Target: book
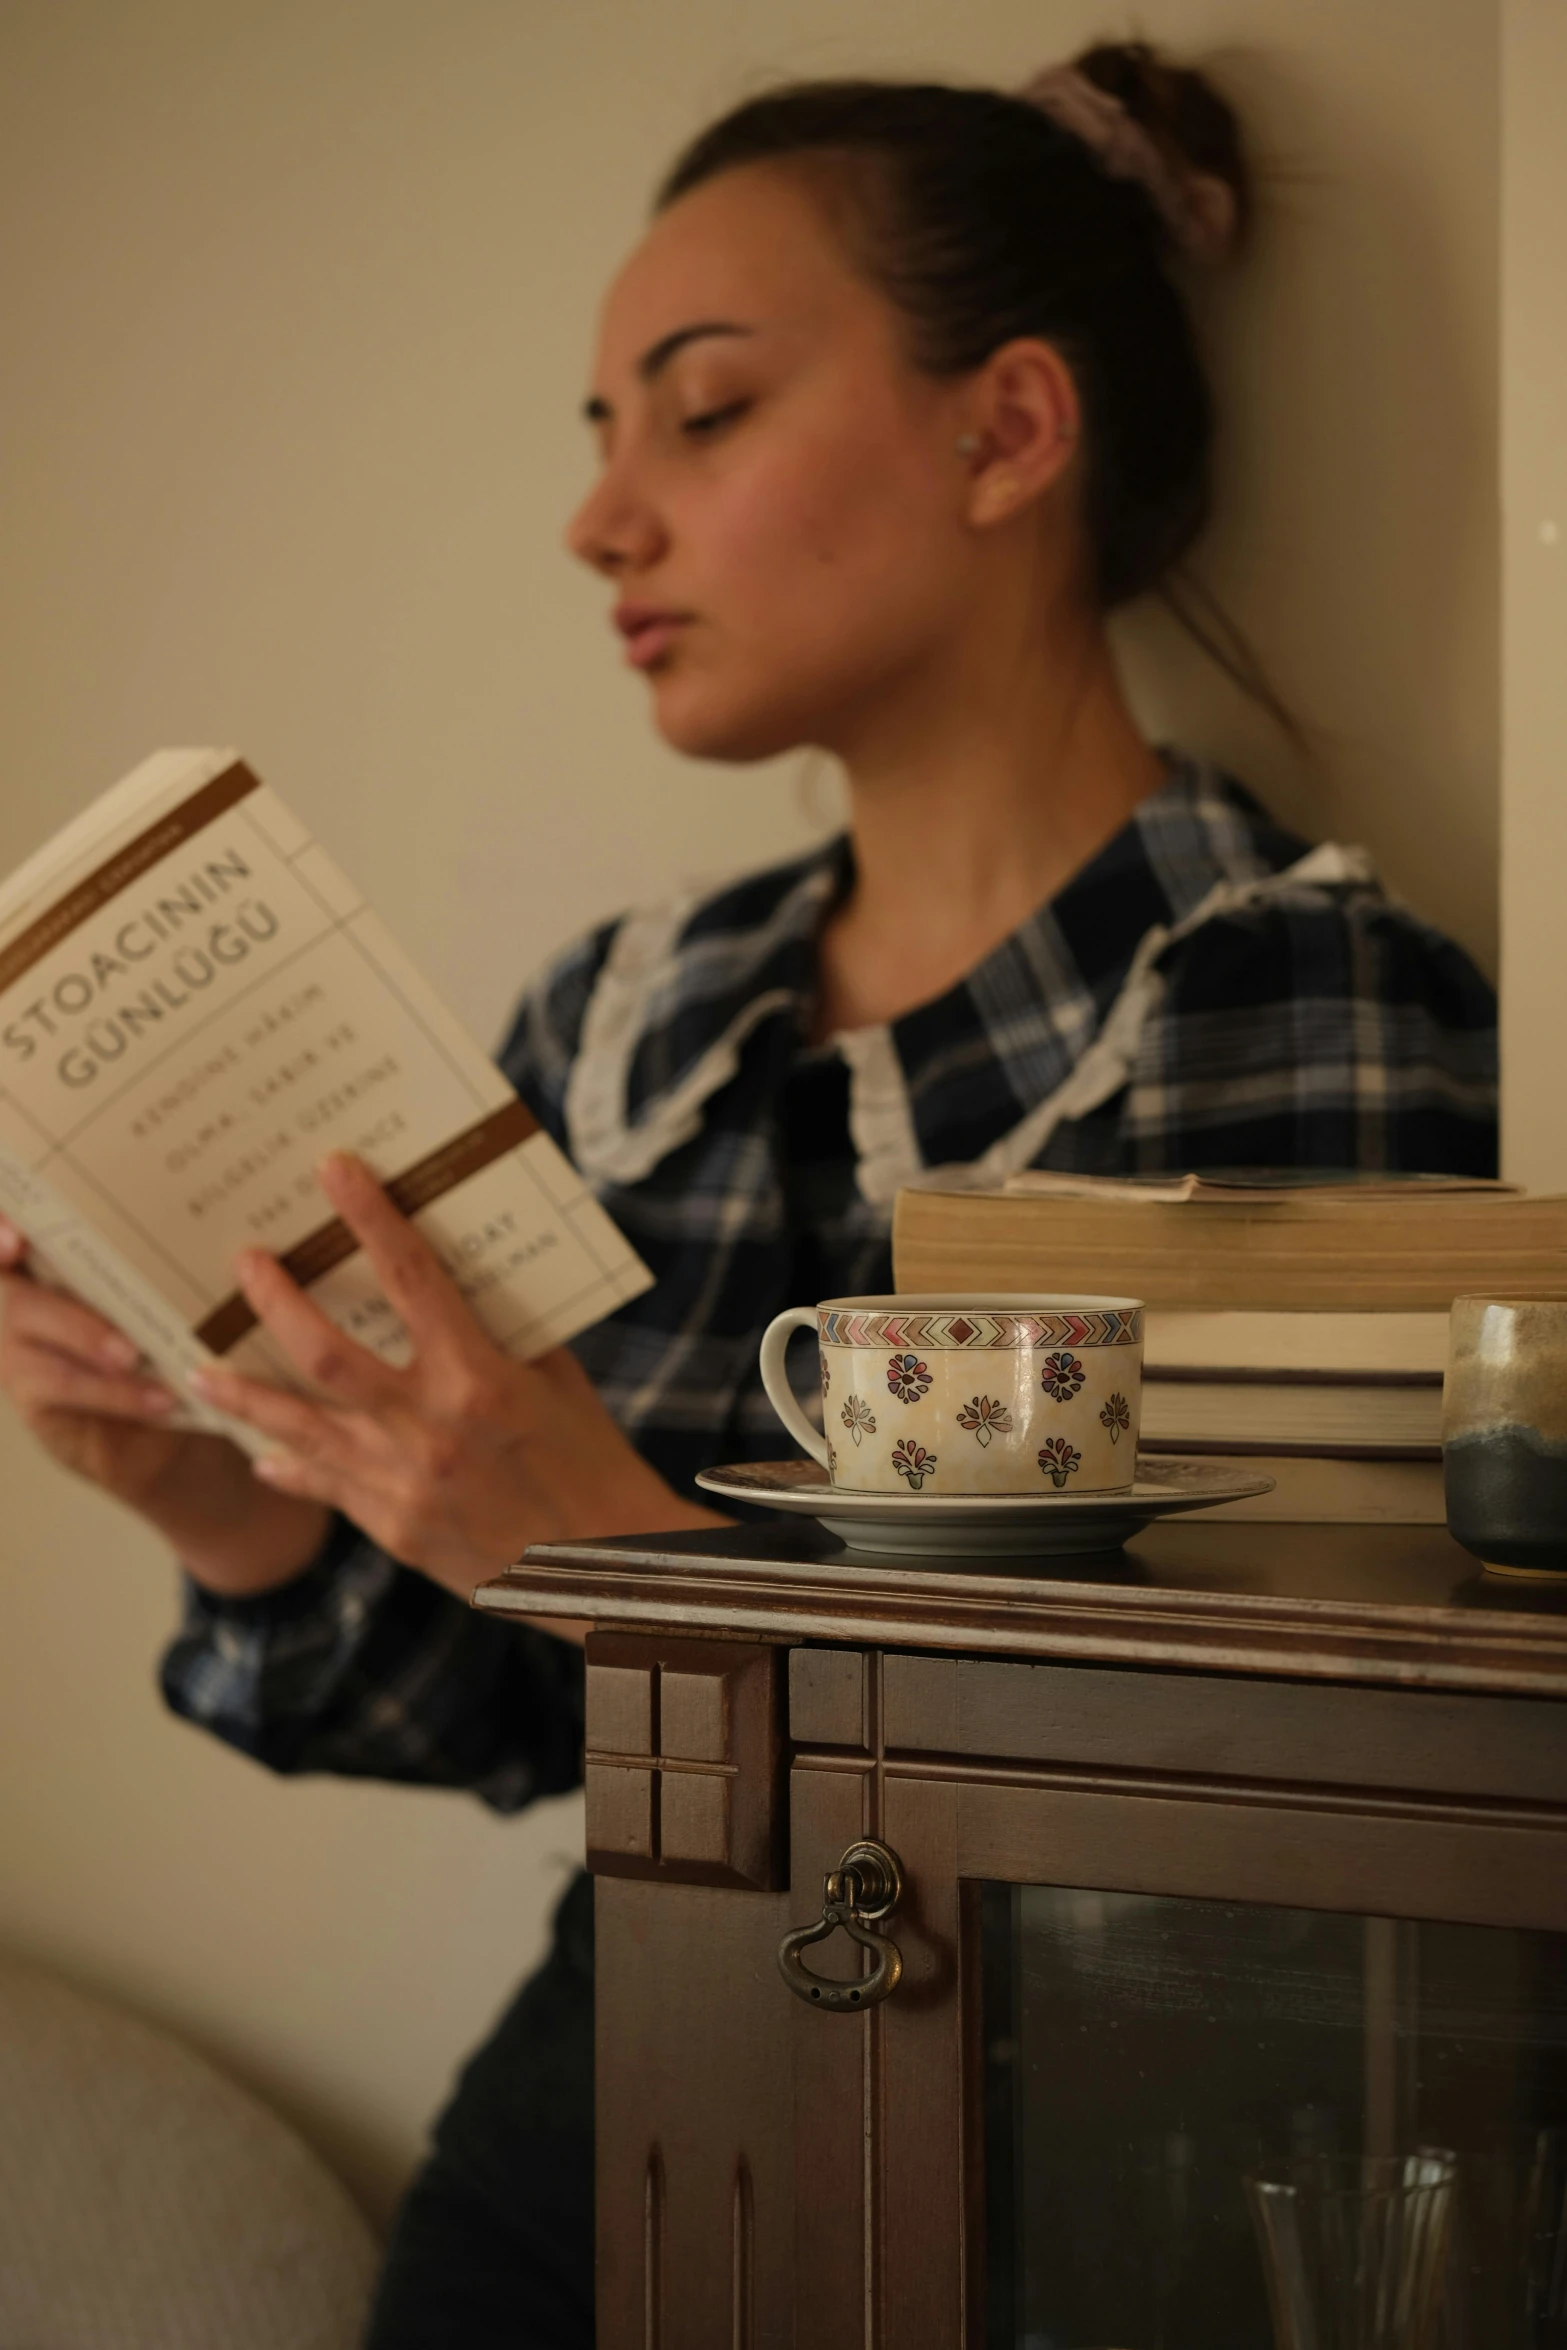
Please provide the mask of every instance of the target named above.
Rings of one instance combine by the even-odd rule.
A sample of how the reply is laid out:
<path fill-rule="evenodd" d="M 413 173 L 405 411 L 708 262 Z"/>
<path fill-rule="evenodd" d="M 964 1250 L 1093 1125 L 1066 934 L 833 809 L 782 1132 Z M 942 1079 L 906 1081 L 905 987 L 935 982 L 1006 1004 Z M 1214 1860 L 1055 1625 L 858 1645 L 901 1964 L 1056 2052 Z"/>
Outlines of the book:
<path fill-rule="evenodd" d="M 1441 1441 L 1442 1375 L 1384 1375 L 1357 1382 L 1318 1372 L 1251 1373 L 1239 1379 L 1215 1379 L 1202 1372 L 1187 1376 L 1157 1372 L 1143 1383 L 1139 1443 L 1143 1448 L 1224 1453 L 1288 1452 L 1439 1456 Z"/>
<path fill-rule="evenodd" d="M 1237 1477 L 1271 1477 L 1272 1491 L 1185 1515 L 1179 1523 L 1211 1519 L 1215 1522 L 1443 1525 L 1446 1520 L 1441 1456 L 1428 1459 L 1360 1459 L 1292 1454 L 1247 1453 L 1242 1455 L 1204 1454 L 1207 1466 L 1232 1466 Z M 1160 1455 L 1152 1453 L 1147 1466 L 1157 1476 Z"/>
<path fill-rule="evenodd" d="M 1460 1293 L 1567 1297 L 1567 1197 L 1403 1186 L 1387 1193 L 1349 1188 L 1250 1196 L 1242 1200 L 1160 1202 L 991 1190 L 904 1189 L 895 1202 L 893 1240 L 896 1285 L 900 1291 L 952 1293 L 1065 1291 L 1134 1296 L 1152 1308 L 1283 1312 L 1445 1312 Z"/>
<path fill-rule="evenodd" d="M 1252 1202 L 1263 1196 L 1272 1199 L 1349 1193 L 1358 1198 L 1462 1193 L 1517 1194 L 1523 1187 L 1498 1178 L 1461 1177 L 1436 1173 L 1384 1174 L 1371 1171 L 1292 1169 L 1287 1168 L 1100 1177 L 1042 1170 L 1023 1170 L 1006 1179 L 1001 1188 L 1006 1192 L 1037 1196 L 1163 1203 L 1204 1202 Z"/>
<path fill-rule="evenodd" d="M 1238 1377 L 1246 1373 L 1323 1372 L 1349 1381 L 1387 1376 L 1441 1378 L 1446 1366 L 1449 1318 L 1447 1311 L 1249 1311 L 1242 1309 L 1153 1308 L 1145 1316 L 1145 1378 L 1202 1374 L 1216 1378 Z"/>
<path fill-rule="evenodd" d="M 498 1346 L 524 1359 L 562 1342 L 651 1285 L 650 1273 L 491 1060 L 468 1036 L 301 820 L 229 749 L 157 752 L 79 815 L 0 886 L 0 1208 L 27 1236 L 36 1268 L 115 1322 L 179 1394 L 191 1370 L 217 1359 L 285 1387 L 299 1384 L 235 1286 L 234 1256 L 245 1244 L 270 1248 L 339 1326 L 388 1363 L 407 1361 L 410 1340 L 349 1231 L 330 1212 L 313 1171 L 330 1149 L 357 1152 L 427 1237 L 476 1317 Z M 184 1419 L 261 1450 L 255 1431 L 190 1402 Z"/>
<path fill-rule="evenodd" d="M 1439 1448 L 1448 1323 L 1446 1313 L 1264 1312 L 1150 1309 L 1146 1317 L 1141 1441 L 1152 1448 L 1213 1452 L 1332 1452 L 1363 1455 L 1421 1452 L 1433 1458 Z"/>

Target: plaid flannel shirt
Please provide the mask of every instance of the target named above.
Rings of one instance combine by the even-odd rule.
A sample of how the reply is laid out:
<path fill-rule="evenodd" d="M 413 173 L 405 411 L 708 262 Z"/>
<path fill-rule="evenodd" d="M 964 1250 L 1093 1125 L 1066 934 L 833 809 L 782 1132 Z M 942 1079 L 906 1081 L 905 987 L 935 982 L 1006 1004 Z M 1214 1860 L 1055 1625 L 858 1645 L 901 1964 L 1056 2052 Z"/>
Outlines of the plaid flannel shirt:
<path fill-rule="evenodd" d="M 935 1166 L 993 1177 L 1027 1163 L 1094 1173 L 1250 1165 L 1495 1172 L 1495 998 L 1463 952 L 1383 895 L 1356 852 L 1307 851 L 1235 783 L 1175 756 L 1166 783 L 1089 864 L 957 985 L 885 1026 L 809 1045 L 817 931 L 853 872 L 846 840 L 708 895 L 604 926 L 559 958 L 527 996 L 501 1059 L 518 1091 L 578 1164 L 655 1275 L 654 1287 L 579 1339 L 576 1349 L 630 1440 L 679 1489 L 703 1466 L 791 1451 L 756 1379 L 759 1333 L 785 1304 L 890 1288 L 889 1211 L 896 1184 Z M 163 1664 L 163 1688 L 172 1707 L 281 1772 L 320 1769 L 469 1787 L 503 1811 L 575 1782 L 581 1735 L 581 1658 L 547 1635 L 481 1617 L 341 1523 L 318 1560 L 283 1590 L 236 1602 L 189 1589 L 184 1623 Z"/>

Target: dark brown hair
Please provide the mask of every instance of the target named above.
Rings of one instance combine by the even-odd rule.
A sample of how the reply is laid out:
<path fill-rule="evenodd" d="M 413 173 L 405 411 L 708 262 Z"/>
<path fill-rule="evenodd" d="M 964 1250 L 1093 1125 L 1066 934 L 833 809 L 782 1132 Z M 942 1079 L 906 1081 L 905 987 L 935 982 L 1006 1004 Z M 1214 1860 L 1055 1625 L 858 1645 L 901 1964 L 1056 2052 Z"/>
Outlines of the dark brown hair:
<path fill-rule="evenodd" d="M 1152 198 L 1138 181 L 1110 176 L 1084 142 L 1019 95 L 941 85 L 821 80 L 784 87 L 746 101 L 702 132 L 677 160 L 657 195 L 659 210 L 730 168 L 769 161 L 806 167 L 827 195 L 859 266 L 906 318 L 915 363 L 937 375 L 968 373 L 1011 338 L 1036 335 L 1057 346 L 1075 373 L 1083 406 L 1086 469 L 1084 515 L 1098 601 L 1105 610 L 1162 585 L 1175 611 L 1240 683 L 1274 701 L 1235 632 L 1221 645 L 1171 579 L 1209 515 L 1213 404 L 1185 303 L 1168 269 L 1169 235 Z M 1198 72 L 1173 66 L 1145 44 L 1096 44 L 1074 60 L 1079 73 L 1116 98 L 1175 172 L 1204 171 L 1228 186 L 1242 227 L 1252 198 L 1238 124 L 1228 104 Z"/>

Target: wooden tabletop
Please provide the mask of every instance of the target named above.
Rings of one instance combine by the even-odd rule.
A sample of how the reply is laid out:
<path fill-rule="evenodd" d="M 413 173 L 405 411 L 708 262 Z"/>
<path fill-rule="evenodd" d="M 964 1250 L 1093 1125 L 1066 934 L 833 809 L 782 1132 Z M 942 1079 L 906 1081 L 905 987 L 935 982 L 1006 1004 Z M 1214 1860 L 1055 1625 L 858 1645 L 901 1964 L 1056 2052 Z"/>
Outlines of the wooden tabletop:
<path fill-rule="evenodd" d="M 475 1605 L 497 1614 L 586 1618 L 605 1628 L 640 1626 L 693 1634 L 1008 1656 L 1074 1658 L 1220 1672 L 1567 1697 L 1567 1583 L 1508 1582 L 1483 1573 L 1441 1528 L 1209 1523 L 1152 1527 L 1112 1560 L 1032 1562 L 900 1560 L 850 1551 L 814 1524 L 782 1519 L 705 1531 L 536 1545 L 514 1569 L 476 1592 Z"/>

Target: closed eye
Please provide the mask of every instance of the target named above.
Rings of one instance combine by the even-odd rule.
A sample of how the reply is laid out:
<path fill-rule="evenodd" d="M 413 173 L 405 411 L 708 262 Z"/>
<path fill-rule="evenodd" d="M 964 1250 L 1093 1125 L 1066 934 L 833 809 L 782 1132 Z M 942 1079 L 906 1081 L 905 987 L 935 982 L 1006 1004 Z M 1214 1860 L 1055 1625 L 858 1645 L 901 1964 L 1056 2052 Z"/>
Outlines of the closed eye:
<path fill-rule="evenodd" d="M 710 437 L 741 417 L 753 403 L 748 399 L 738 399 L 717 408 L 699 413 L 683 419 L 680 428 L 683 434 L 696 439 Z"/>

